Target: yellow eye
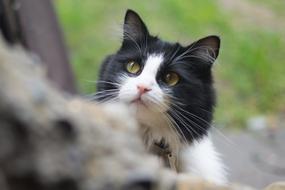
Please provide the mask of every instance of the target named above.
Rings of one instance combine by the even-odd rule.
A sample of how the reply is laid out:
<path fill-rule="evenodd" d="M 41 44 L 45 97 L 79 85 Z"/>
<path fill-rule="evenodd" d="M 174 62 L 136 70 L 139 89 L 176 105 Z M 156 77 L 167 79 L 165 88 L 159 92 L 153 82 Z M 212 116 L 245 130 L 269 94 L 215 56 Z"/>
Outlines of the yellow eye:
<path fill-rule="evenodd" d="M 128 63 L 127 62 L 126 68 L 129 73 L 136 74 L 140 71 L 141 68 L 139 64 L 133 61 L 132 61 Z"/>
<path fill-rule="evenodd" d="M 170 72 L 166 74 L 164 80 L 167 85 L 172 86 L 176 85 L 179 81 L 180 78 L 179 75 L 173 72 Z"/>

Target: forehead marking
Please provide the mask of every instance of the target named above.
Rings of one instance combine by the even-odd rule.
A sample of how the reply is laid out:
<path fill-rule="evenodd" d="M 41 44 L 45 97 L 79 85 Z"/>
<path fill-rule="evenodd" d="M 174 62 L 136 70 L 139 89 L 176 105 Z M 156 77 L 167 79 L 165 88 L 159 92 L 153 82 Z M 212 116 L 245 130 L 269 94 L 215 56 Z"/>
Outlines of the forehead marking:
<path fill-rule="evenodd" d="M 143 68 L 143 73 L 147 73 L 151 74 L 156 75 L 157 72 L 160 66 L 163 61 L 163 54 L 150 54 L 147 59 L 145 63 L 144 70 Z"/>

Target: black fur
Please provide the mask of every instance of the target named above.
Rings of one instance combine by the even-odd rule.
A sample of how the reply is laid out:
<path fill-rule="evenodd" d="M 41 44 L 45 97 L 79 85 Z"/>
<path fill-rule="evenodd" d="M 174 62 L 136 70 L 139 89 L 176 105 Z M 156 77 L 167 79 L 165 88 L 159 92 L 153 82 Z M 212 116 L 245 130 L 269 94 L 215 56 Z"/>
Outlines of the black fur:
<path fill-rule="evenodd" d="M 146 26 L 138 15 L 133 10 L 128 10 L 125 17 L 124 28 L 124 37 L 120 49 L 114 54 L 107 57 L 103 63 L 100 71 L 99 80 L 97 87 L 98 92 L 103 92 L 107 90 L 118 88 L 114 85 L 99 81 L 117 82 L 117 77 L 121 72 L 125 72 L 125 64 L 130 60 L 134 60 L 143 66 L 146 58 L 147 54 L 163 52 L 165 57 L 164 63 L 162 64 L 156 77 L 158 83 L 162 89 L 171 88 L 172 94 L 175 98 L 170 101 L 174 102 L 179 101 L 178 106 L 172 106 L 168 112 L 171 115 L 179 114 L 185 120 L 174 119 L 180 128 L 179 130 L 182 141 L 185 136 L 188 142 L 199 138 L 207 134 L 207 130 L 211 125 L 215 103 L 215 92 L 213 86 L 213 82 L 211 69 L 214 61 L 217 57 L 219 52 L 220 40 L 218 36 L 209 36 L 199 40 L 185 47 L 177 43 L 171 43 L 160 40 L 158 37 L 150 35 Z M 166 86 L 161 78 L 166 71 L 173 71 L 179 74 L 181 78 L 178 84 L 172 87 Z M 97 100 L 107 100 L 112 97 L 101 95 Z M 183 59 L 178 60 L 176 59 L 184 53 Z M 183 124 L 188 124 L 186 128 Z"/>

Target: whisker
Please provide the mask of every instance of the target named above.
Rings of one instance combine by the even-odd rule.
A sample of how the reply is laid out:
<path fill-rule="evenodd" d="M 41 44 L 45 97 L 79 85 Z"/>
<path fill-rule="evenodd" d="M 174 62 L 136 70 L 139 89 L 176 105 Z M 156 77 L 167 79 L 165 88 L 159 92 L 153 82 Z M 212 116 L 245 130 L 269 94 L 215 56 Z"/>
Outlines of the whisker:
<path fill-rule="evenodd" d="M 95 81 L 96 84 L 102 84 L 100 83 L 106 84 L 110 84 L 118 86 L 121 86 L 121 84 L 116 82 L 108 81 Z M 92 81 L 91 80 L 91 82 L 92 82 Z"/>
<path fill-rule="evenodd" d="M 193 45 L 189 47 L 186 51 L 177 57 L 173 60 L 173 63 L 176 63 L 183 59 L 188 57 L 189 58 L 193 57 L 194 58 L 204 58 L 208 61 L 213 62 L 215 61 L 215 58 L 211 56 L 211 53 L 210 55 L 209 50 L 211 51 L 213 55 L 215 55 L 215 51 L 209 47 L 207 46 L 201 46 L 194 48 L 193 49 L 194 45 L 193 43 Z M 200 56 L 196 56 L 192 55 L 187 56 L 187 54 L 189 54 L 199 49 L 200 49 L 201 49 L 206 51 L 207 53 Z"/>
<path fill-rule="evenodd" d="M 177 113 L 172 111 L 171 113 L 175 115 L 179 121 L 180 123 L 181 121 L 182 126 L 184 126 L 187 131 L 188 131 L 192 138 L 193 140 L 194 138 L 194 137 L 192 133 L 194 132 L 197 136 L 198 135 L 196 131 L 195 132 L 193 127 L 192 129 L 190 124 L 190 127 L 188 126 L 189 124 L 186 123 L 183 118 L 180 117 Z"/>
<path fill-rule="evenodd" d="M 180 59 L 182 59 L 180 58 L 187 54 L 190 53 L 196 49 L 198 48 L 193 48 L 196 43 L 193 43 L 187 50 L 180 55 L 175 58 L 174 61 L 174 62 Z"/>
<path fill-rule="evenodd" d="M 186 114 L 193 118 L 197 119 L 203 122 L 207 122 L 205 123 L 211 125 L 211 128 L 215 130 L 227 143 L 234 147 L 237 147 L 235 143 L 228 138 L 216 127 L 208 122 L 205 121 L 205 120 L 198 116 L 183 109 L 179 107 L 178 108 Z M 185 115 L 184 118 L 188 120 L 188 121 L 192 123 L 200 129 L 206 131 L 207 131 L 207 130 L 203 128 L 198 124 L 194 121 L 189 119 L 188 117 L 187 119 Z M 241 151 L 237 148 L 234 148 L 239 151 Z"/>
<path fill-rule="evenodd" d="M 118 89 L 110 89 L 108 90 L 101 91 L 94 93 L 85 95 L 84 97 L 88 99 L 89 98 L 95 98 L 101 96 L 99 95 L 103 96 L 106 96 L 110 94 L 110 93 L 114 93 L 115 95 L 115 92 L 118 92 Z"/>
<path fill-rule="evenodd" d="M 182 137 L 185 143 L 189 144 L 187 139 L 180 127 L 177 123 L 173 118 L 171 118 L 173 117 L 168 114 L 170 117 L 171 122 L 175 124 L 174 125 L 177 127 L 175 128 L 179 130 L 179 132 L 178 132 L 180 137 Z"/>
<path fill-rule="evenodd" d="M 172 117 L 170 114 L 166 113 L 163 114 L 167 115 L 169 120 L 175 125 L 174 128 L 175 129 L 177 133 L 176 133 L 178 136 L 183 138 L 183 141 L 188 144 L 188 141 L 186 137 L 180 127 L 177 123 Z M 157 105 L 162 107 L 164 111 L 165 110 L 166 110 L 168 109 L 164 109 L 169 107 L 165 104 L 166 103 L 160 102 L 158 104 L 157 99 L 154 98 L 156 97 L 150 97 L 149 99 L 153 100 L 153 103 L 154 101 Z"/>
<path fill-rule="evenodd" d="M 180 49 L 180 47 L 178 45 L 175 51 L 171 56 L 169 60 L 172 62 L 174 58 L 177 54 L 177 53 Z"/>

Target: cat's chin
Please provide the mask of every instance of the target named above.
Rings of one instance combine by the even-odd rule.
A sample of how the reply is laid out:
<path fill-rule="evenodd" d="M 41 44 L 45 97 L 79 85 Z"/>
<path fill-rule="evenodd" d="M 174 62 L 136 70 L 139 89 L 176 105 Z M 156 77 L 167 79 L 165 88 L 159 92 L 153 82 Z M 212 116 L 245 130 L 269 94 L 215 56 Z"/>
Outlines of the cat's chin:
<path fill-rule="evenodd" d="M 156 110 L 159 110 L 154 106 L 156 105 L 146 100 L 138 99 L 134 100 L 130 102 L 131 107 L 136 107 L 137 110 L 145 111 L 147 110 L 153 112 Z"/>
<path fill-rule="evenodd" d="M 145 99 L 136 99 L 127 103 L 132 110 L 138 112 L 147 112 L 151 114 L 156 113 L 164 113 L 166 112 L 168 108 L 166 106 L 165 109 L 162 109 L 161 106 L 159 106 L 156 104 Z"/>
<path fill-rule="evenodd" d="M 130 102 L 131 105 L 134 105 L 138 107 L 142 106 L 147 108 L 148 106 L 145 102 L 140 99 L 136 99 Z"/>

